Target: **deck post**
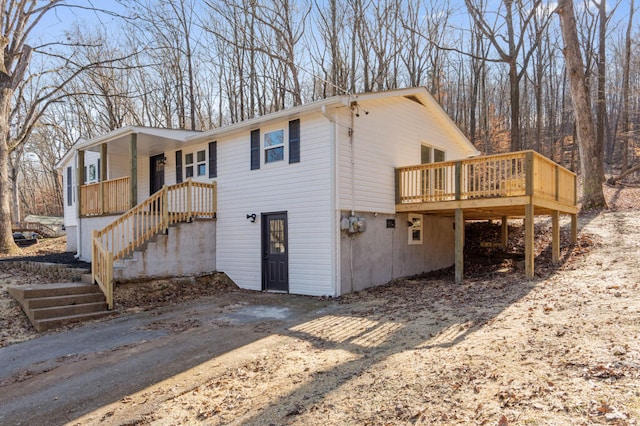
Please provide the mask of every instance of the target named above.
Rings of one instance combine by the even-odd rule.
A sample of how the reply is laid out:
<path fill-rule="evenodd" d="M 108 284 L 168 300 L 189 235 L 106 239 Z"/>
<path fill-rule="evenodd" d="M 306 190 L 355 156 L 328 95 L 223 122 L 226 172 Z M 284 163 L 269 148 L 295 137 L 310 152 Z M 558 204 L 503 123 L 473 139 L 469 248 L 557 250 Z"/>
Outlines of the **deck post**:
<path fill-rule="evenodd" d="M 559 211 L 556 210 L 551 213 L 552 223 L 552 262 L 555 264 L 559 263 L 560 259 L 560 232 L 559 219 L 560 215 Z"/>
<path fill-rule="evenodd" d="M 186 198 L 187 206 L 187 221 L 190 222 L 192 221 L 192 178 L 188 178 L 187 181 L 187 200 Z"/>
<path fill-rule="evenodd" d="M 168 209 L 169 211 L 168 200 L 168 189 L 167 185 L 163 185 L 162 190 L 162 220 L 163 234 L 168 236 L 169 228 L 169 214 Z"/>
<path fill-rule="evenodd" d="M 571 243 L 576 245 L 577 241 L 577 235 L 578 231 L 577 226 L 577 215 L 572 213 L 571 218 Z"/>
<path fill-rule="evenodd" d="M 534 279 L 534 206 L 530 201 L 525 207 L 525 273 L 527 279 Z"/>
<path fill-rule="evenodd" d="M 457 208 L 455 211 L 455 284 L 461 284 L 463 280 L 464 268 L 464 216 L 463 209 Z"/>
<path fill-rule="evenodd" d="M 533 196 L 534 190 L 534 169 L 533 165 L 534 161 L 533 151 L 527 151 L 525 155 L 525 195 L 529 196 Z"/>
<path fill-rule="evenodd" d="M 508 217 L 506 216 L 502 216 L 501 219 L 501 243 L 503 248 L 506 249 L 508 245 L 508 238 L 509 240 L 508 231 Z"/>

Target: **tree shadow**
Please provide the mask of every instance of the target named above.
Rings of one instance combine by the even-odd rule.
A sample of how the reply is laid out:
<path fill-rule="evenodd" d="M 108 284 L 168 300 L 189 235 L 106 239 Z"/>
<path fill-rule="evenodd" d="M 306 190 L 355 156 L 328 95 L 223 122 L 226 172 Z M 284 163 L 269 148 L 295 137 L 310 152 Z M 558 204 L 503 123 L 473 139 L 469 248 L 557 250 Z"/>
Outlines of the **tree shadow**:
<path fill-rule="evenodd" d="M 537 282 L 517 279 L 496 281 L 482 278 L 467 279 L 463 285 L 453 285 L 453 273 L 450 269 L 445 271 L 404 280 L 400 280 L 345 299 L 357 298 L 360 303 L 349 306 L 349 314 L 323 316 L 289 328 L 282 334 L 311 343 L 317 349 L 347 351 L 355 357 L 320 374 L 316 374 L 275 403 L 265 407 L 258 413 L 239 420 L 243 424 L 274 424 L 283 424 L 293 420 L 299 415 L 313 410 L 330 394 L 372 368 L 382 365 L 395 355 L 408 351 L 418 352 L 429 351 L 435 348 L 451 348 L 463 342 L 470 336 L 491 322 L 510 306 L 525 296 L 536 287 Z M 395 420 L 406 421 L 410 419 L 400 418 Z"/>

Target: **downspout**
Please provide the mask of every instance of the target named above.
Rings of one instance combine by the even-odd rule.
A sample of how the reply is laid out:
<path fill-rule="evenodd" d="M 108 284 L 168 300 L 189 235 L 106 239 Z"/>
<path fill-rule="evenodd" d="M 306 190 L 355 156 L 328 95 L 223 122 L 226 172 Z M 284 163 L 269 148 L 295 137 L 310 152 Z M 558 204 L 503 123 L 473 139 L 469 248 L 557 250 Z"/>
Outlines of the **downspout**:
<path fill-rule="evenodd" d="M 330 145 L 331 171 L 330 175 L 331 179 L 331 186 L 333 194 L 331 201 L 332 223 L 331 244 L 335 247 L 332 272 L 333 278 L 333 296 L 339 296 L 340 272 L 340 238 L 339 215 L 338 207 L 339 203 L 338 179 L 339 163 L 339 151 L 337 145 L 338 137 L 338 127 L 335 118 L 328 113 L 325 104 L 321 108 L 321 114 L 328 120 L 331 125 L 330 134 Z"/>
<path fill-rule="evenodd" d="M 80 211 L 80 207 L 75 205 L 76 219 L 77 226 L 76 229 L 76 240 L 77 252 L 75 258 L 80 258 L 82 255 L 82 229 Z M 73 163 L 75 167 L 75 173 L 72 174 L 72 183 L 75 176 L 75 180 L 74 191 L 73 196 L 75 197 L 75 201 L 77 204 L 79 200 L 78 193 L 80 189 L 79 181 L 78 168 L 78 152 L 76 149 L 74 152 L 74 159 Z"/>

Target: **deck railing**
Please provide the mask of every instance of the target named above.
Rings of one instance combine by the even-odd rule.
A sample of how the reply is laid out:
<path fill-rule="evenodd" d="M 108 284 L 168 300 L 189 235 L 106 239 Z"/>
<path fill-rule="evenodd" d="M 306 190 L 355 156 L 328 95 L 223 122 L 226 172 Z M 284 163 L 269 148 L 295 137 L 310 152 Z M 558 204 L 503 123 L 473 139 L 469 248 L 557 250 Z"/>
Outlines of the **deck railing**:
<path fill-rule="evenodd" d="M 105 215 L 126 212 L 130 206 L 129 176 L 126 177 L 118 178 L 84 185 L 80 186 L 80 216 L 86 216 Z"/>
<path fill-rule="evenodd" d="M 98 282 L 111 282 L 105 286 L 112 294 L 106 298 L 112 297 L 113 262 L 131 255 L 134 250 L 142 245 L 155 235 L 168 232 L 169 226 L 181 222 L 189 222 L 195 219 L 214 219 L 216 215 L 217 183 L 204 183 L 194 182 L 190 179 L 186 182 L 169 186 L 165 186 L 142 203 L 131 209 L 101 230 L 95 232 L 93 236 L 92 263 L 97 262 L 96 267 L 92 269 L 93 281 Z M 110 257 L 105 256 L 104 252 L 109 253 Z"/>
<path fill-rule="evenodd" d="M 463 200 L 479 198 L 504 197 L 531 195 L 569 205 L 576 205 L 576 175 L 572 172 L 532 150 L 513 153 L 495 155 L 462 160 L 403 167 L 396 169 L 396 204 L 415 203 L 430 203 L 444 201 Z"/>

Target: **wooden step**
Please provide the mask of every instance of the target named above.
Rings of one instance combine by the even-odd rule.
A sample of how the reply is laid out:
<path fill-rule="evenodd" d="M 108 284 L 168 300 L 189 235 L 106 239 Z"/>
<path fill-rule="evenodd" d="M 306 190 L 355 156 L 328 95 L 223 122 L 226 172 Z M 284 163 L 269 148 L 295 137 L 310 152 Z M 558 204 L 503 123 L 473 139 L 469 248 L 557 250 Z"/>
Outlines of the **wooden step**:
<path fill-rule="evenodd" d="M 94 302 L 90 303 L 80 304 L 45 307 L 47 308 L 30 309 L 33 320 L 38 320 L 55 318 L 71 316 L 81 314 L 91 313 L 105 311 L 107 307 L 105 302 Z"/>
<path fill-rule="evenodd" d="M 97 285 L 82 283 L 60 283 L 56 284 L 36 285 L 20 287 L 9 287 L 8 291 L 22 306 L 25 313 L 37 331 L 46 331 L 66 324 L 99 318 L 112 314 L 107 308 L 106 298 Z"/>
<path fill-rule="evenodd" d="M 100 291 L 97 285 L 82 283 L 58 283 L 56 284 L 36 285 L 20 287 L 12 287 L 8 289 L 10 294 L 17 299 L 37 298 L 76 294 L 93 293 Z"/>
<path fill-rule="evenodd" d="M 97 302 L 104 301 L 105 297 L 103 293 L 85 293 L 83 294 L 79 294 L 33 298 L 25 299 L 25 307 L 28 309 L 35 309 L 52 307 L 57 306 L 72 305 L 76 305 Z"/>
<path fill-rule="evenodd" d="M 111 311 L 102 311 L 100 312 L 96 312 L 72 315 L 41 320 L 37 320 L 34 325 L 37 331 L 41 332 L 61 327 L 61 326 L 69 324 L 98 319 L 102 318 L 111 314 Z"/>

